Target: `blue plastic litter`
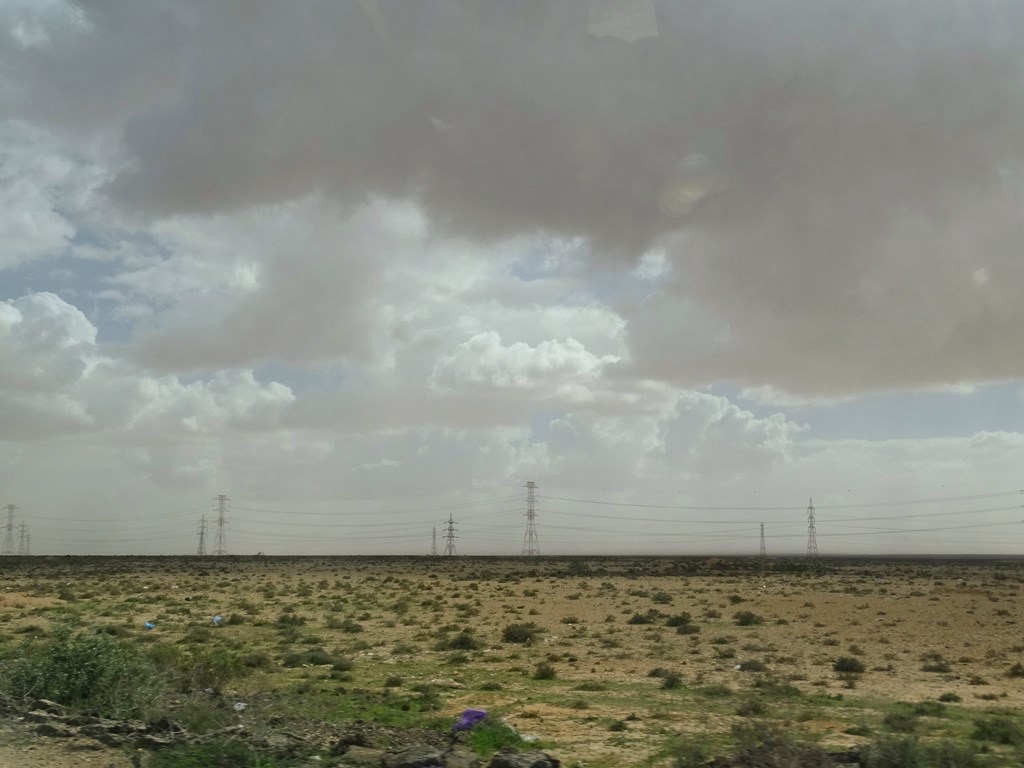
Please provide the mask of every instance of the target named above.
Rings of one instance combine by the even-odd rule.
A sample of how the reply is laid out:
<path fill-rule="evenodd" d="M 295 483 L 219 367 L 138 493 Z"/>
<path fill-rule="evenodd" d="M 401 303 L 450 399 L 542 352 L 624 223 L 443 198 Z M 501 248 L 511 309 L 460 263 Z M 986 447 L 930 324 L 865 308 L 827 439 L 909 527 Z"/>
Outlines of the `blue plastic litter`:
<path fill-rule="evenodd" d="M 148 621 L 144 622 L 144 624 L 145 630 L 152 630 L 156 627 L 155 623 Z"/>
<path fill-rule="evenodd" d="M 220 615 L 215 615 L 213 618 L 213 624 L 216 626 L 220 626 L 224 618 Z"/>

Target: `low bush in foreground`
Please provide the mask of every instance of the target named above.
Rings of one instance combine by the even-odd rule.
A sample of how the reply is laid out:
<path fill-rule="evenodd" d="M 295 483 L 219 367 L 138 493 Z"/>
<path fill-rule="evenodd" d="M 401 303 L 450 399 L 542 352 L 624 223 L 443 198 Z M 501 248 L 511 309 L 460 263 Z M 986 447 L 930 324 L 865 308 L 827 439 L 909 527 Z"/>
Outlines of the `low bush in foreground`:
<path fill-rule="evenodd" d="M 153 754 L 145 764 L 147 768 L 280 768 L 302 764 L 298 760 L 278 759 L 261 754 L 251 746 L 235 740 L 222 740 L 198 744 L 176 746 Z"/>
<path fill-rule="evenodd" d="M 501 717 L 491 713 L 484 721 L 473 727 L 469 734 L 468 740 L 470 745 L 477 754 L 484 755 L 490 755 L 506 747 L 517 748 L 523 747 L 527 744 L 514 729 L 502 721 Z"/>
<path fill-rule="evenodd" d="M 735 726 L 732 733 L 735 748 L 726 764 L 734 768 L 832 768 L 833 764 L 824 750 L 817 746 L 796 740 L 787 733 L 765 723 L 757 722 Z M 699 741 L 681 744 L 675 751 L 673 768 L 707 768 L 710 751 L 705 743 Z"/>
<path fill-rule="evenodd" d="M 9 662 L 0 674 L 0 685 L 7 694 L 16 697 L 46 698 L 80 711 L 107 717 L 127 717 L 139 715 L 162 690 L 161 678 L 153 664 L 132 644 L 106 634 L 74 629 L 65 626 L 56 628 L 51 638 L 38 642 L 28 642 L 22 648 L 19 657 Z"/>

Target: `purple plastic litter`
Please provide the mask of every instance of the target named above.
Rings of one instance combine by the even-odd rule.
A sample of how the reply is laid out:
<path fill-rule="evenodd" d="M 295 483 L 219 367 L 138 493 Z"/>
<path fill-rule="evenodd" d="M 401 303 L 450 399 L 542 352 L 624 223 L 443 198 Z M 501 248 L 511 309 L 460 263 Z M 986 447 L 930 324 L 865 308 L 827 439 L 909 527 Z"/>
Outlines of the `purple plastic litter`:
<path fill-rule="evenodd" d="M 464 711 L 456 722 L 452 725 L 452 731 L 456 732 L 470 729 L 484 720 L 488 716 L 485 710 L 471 708 Z"/>

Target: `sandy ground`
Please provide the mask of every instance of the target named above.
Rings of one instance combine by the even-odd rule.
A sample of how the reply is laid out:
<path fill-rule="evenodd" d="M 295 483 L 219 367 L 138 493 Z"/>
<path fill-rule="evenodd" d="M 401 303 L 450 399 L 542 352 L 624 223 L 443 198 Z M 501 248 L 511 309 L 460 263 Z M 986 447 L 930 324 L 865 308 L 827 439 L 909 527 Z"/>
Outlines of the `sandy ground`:
<path fill-rule="evenodd" d="M 61 740 L 44 739 L 36 736 L 26 729 L 14 723 L 0 719 L 0 768 L 132 768 L 132 761 L 123 754 L 106 748 L 91 739 Z"/>
<path fill-rule="evenodd" d="M 379 687 L 386 674 L 400 674 L 408 685 L 442 675 L 456 684 L 443 692 L 445 714 L 470 705 L 502 710 L 517 729 L 555 744 L 566 765 L 628 765 L 656 752 L 670 735 L 727 729 L 736 719 L 731 707 L 693 711 L 694 698 L 661 688 L 648 674 L 656 666 L 680 673 L 686 691 L 720 684 L 744 697 L 756 676 L 734 668 L 749 659 L 763 663 L 771 677 L 797 687 L 807 695 L 920 702 L 955 693 L 964 709 L 1022 711 L 1024 684 L 1006 671 L 1024 658 L 1021 594 L 1024 562 L 831 562 L 823 574 L 780 572 L 771 560 L 763 572 L 749 562 L 738 568 L 726 561 L 619 559 L 577 563 L 558 559 L 508 560 L 477 558 L 180 560 L 42 561 L 14 573 L 0 603 L 0 631 L 11 637 L 48 621 L 71 603 L 54 597 L 61 588 L 75 591 L 74 606 L 96 616 L 96 623 L 119 623 L 141 637 L 143 620 L 156 620 L 160 641 L 177 642 L 194 626 L 209 626 L 210 616 L 247 608 L 246 624 L 216 630 L 236 643 L 275 649 L 274 619 L 286 608 L 298 612 L 325 647 L 342 649 L 355 658 L 355 684 Z M 62 764 L 40 743 L 6 747 L 0 765 L 106 765 L 102 752 L 65 752 Z M 795 726 L 838 747 L 858 742 L 843 731 L 862 714 L 810 709 Z M 459 666 L 448 666 L 449 654 L 435 650 L 439 628 L 469 627 L 484 645 Z M 530 621 L 545 630 L 536 644 L 526 647 L 500 642 L 503 626 Z M 856 656 L 867 668 L 852 690 L 831 668 L 839 656 Z M 698 635 L 680 635 L 664 621 L 685 611 L 701 629 Z M 555 681 L 532 681 L 533 666 L 547 658 L 558 669 Z M 764 620 L 755 626 L 737 626 L 736 612 L 751 611 Z M 943 659 L 949 670 L 939 673 L 922 670 L 927 657 Z M 359 621 L 363 632 L 349 634 L 328 619 Z M 637 715 L 623 732 L 609 733 L 609 723 Z M 632 616 L 654 612 L 651 624 L 631 623 Z M 606 687 L 596 694 L 578 688 L 588 684 Z M 294 672 L 309 679 L 311 669 Z"/>

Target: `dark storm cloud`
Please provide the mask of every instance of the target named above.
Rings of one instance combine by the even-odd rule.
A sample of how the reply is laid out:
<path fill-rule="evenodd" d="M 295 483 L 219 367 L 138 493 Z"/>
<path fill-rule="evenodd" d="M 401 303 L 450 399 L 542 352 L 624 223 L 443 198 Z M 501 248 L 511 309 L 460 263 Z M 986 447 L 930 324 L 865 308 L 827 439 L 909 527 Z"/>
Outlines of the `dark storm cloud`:
<path fill-rule="evenodd" d="M 89 121 L 97 103 L 120 114 L 131 168 L 114 181 L 109 192 L 124 205 L 157 216 L 232 210 L 321 192 L 351 206 L 377 196 L 415 198 L 439 229 L 488 240 L 535 231 L 589 238 L 596 258 L 617 262 L 669 242 L 676 271 L 630 324 L 638 371 L 690 383 L 725 378 L 812 393 L 1024 375 L 1024 356 L 1006 334 L 1024 322 L 1024 309 L 1007 288 L 1024 277 L 1018 217 L 1024 167 L 1024 4 L 992 1 L 690 0 L 656 3 L 657 34 L 630 41 L 588 33 L 591 6 L 586 0 L 279 2 L 244 1 L 157 10 L 157 5 L 82 3 L 92 30 L 16 59 L 24 111 L 70 124 Z M 672 245 L 683 231 L 690 246 Z"/>

